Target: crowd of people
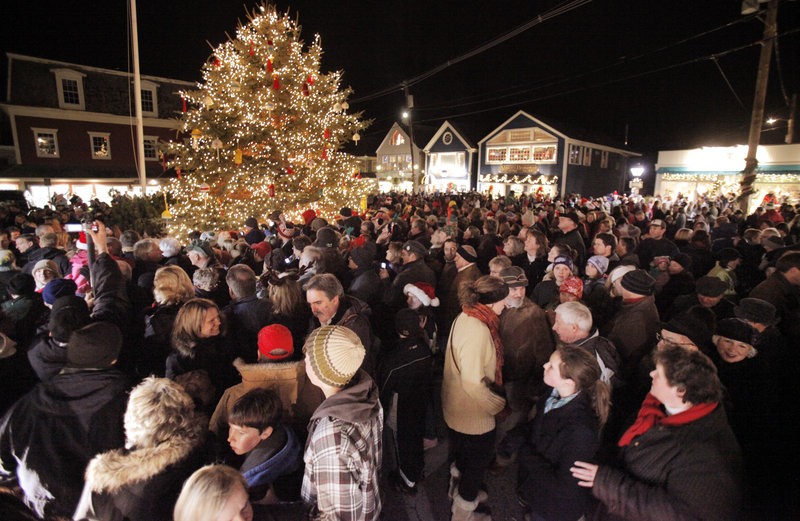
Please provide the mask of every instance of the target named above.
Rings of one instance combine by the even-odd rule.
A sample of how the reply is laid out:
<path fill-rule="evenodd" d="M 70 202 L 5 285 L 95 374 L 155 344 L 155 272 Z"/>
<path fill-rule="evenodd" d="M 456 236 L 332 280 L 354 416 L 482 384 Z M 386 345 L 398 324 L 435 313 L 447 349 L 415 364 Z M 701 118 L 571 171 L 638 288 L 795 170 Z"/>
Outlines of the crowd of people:
<path fill-rule="evenodd" d="M 0 204 L 0 505 L 20 519 L 249 521 L 278 504 L 300 504 L 309 520 L 391 520 L 382 509 L 386 487 L 414 496 L 426 474 L 424 451 L 448 443 L 452 521 L 490 521 L 489 476 L 516 471 L 516 494 L 528 521 L 791 519 L 797 512 L 797 451 L 791 450 L 799 425 L 796 341 L 800 332 L 800 207 L 770 199 L 748 216 L 724 196 L 699 202 L 621 197 L 547 199 L 531 196 L 492 197 L 473 193 L 424 196 L 392 193 L 374 196 L 361 212 L 345 207 L 328 219 L 308 209 L 293 221 L 281 211 L 247 219 L 238 230 L 197 230 L 188 237 L 153 237 L 105 226 L 110 208 L 60 205 L 27 211 Z M 80 232 L 66 232 L 67 224 L 85 223 Z"/>

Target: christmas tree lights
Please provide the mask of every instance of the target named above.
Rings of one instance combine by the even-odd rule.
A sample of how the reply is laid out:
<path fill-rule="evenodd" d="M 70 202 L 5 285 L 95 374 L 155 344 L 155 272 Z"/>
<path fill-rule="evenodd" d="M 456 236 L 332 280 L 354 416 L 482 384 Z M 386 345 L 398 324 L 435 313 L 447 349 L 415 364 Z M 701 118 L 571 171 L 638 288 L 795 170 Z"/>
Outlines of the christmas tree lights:
<path fill-rule="evenodd" d="M 356 158 L 340 150 L 351 139 L 358 140 L 368 123 L 360 120 L 361 113 L 347 113 L 350 88 L 340 89 L 341 72 L 320 73 L 321 48 L 319 34 L 306 50 L 300 36 L 301 27 L 286 14 L 278 14 L 273 6 L 263 3 L 258 10 L 248 14 L 249 23 L 238 27 L 235 37 L 217 47 L 203 67 L 203 80 L 194 91 L 181 91 L 185 109 L 180 120 L 180 129 L 188 139 L 168 143 L 167 153 L 174 156 L 168 165 L 183 173 L 167 187 L 175 201 L 169 210 L 173 218 L 169 225 L 170 235 L 183 238 L 192 230 L 237 229 L 247 217 L 255 216 L 261 220 L 274 210 L 282 210 L 289 219 L 297 221 L 304 210 L 311 209 L 326 217 L 337 215 L 342 206 L 357 207 L 370 185 L 357 174 Z"/>

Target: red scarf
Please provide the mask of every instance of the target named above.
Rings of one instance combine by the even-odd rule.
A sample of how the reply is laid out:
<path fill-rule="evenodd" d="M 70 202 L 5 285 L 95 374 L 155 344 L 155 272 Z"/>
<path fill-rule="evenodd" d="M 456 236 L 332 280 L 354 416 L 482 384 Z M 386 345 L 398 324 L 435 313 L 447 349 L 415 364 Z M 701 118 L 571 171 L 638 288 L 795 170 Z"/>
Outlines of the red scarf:
<path fill-rule="evenodd" d="M 499 317 L 487 306 L 477 302 L 474 307 L 463 306 L 462 311 L 469 316 L 477 319 L 484 323 L 489 328 L 495 348 L 496 354 L 496 361 L 495 384 L 502 386 L 503 347 L 499 331 Z"/>
<path fill-rule="evenodd" d="M 716 409 L 719 403 L 704 403 L 696 405 L 682 412 L 669 416 L 662 410 L 660 401 L 649 392 L 639 412 L 636 420 L 632 426 L 627 430 L 621 438 L 618 444 L 621 447 L 628 445 L 634 438 L 643 434 L 656 425 L 675 426 L 686 424 L 699 419 L 709 414 Z"/>

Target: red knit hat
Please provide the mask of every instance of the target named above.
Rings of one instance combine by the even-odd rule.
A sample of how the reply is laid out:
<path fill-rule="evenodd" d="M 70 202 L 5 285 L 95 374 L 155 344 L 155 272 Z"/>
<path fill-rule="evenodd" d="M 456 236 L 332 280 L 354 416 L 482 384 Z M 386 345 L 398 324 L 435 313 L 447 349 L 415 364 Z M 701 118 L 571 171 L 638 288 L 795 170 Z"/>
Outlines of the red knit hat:
<path fill-rule="evenodd" d="M 415 296 L 424 306 L 438 307 L 440 302 L 438 298 L 436 298 L 434 289 L 430 284 L 423 282 L 419 282 L 412 284 L 406 284 L 403 291 L 406 295 L 410 294 Z"/>
<path fill-rule="evenodd" d="M 292 335 L 288 328 L 280 324 L 273 324 L 260 329 L 258 336 L 258 344 L 259 352 L 264 356 L 272 360 L 281 360 L 289 357 L 293 354 L 294 350 Z"/>
<path fill-rule="evenodd" d="M 581 299 L 583 295 L 583 281 L 578 277 L 574 276 L 570 276 L 563 282 L 559 289 L 560 292 L 565 292 L 570 294 L 574 296 L 579 299 Z"/>

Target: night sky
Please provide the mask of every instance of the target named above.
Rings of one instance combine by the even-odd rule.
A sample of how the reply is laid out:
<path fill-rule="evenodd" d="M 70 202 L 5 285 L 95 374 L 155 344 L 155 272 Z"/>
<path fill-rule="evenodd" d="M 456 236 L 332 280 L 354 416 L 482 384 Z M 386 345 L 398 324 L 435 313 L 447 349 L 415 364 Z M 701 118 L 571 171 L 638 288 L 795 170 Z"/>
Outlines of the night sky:
<path fill-rule="evenodd" d="M 501 44 L 410 87 L 416 103 L 415 124 L 432 129 L 448 119 L 460 126 L 475 143 L 521 108 L 569 135 L 621 146 L 628 124 L 630 149 L 641 152 L 717 144 L 746 143 L 758 61 L 763 24 L 756 17 L 740 15 L 741 0 L 594 0 L 569 12 L 543 22 Z M 416 1 L 277 1 L 278 8 L 298 16 L 306 43 L 318 32 L 322 39 L 324 70 L 344 70 L 344 84 L 353 87 L 352 110 L 364 110 L 364 118 L 375 120 L 356 151 L 371 155 L 405 104 L 401 89 L 363 102 L 357 100 L 401 83 L 475 48 L 573 0 Z M 128 70 L 127 0 L 106 2 L 43 0 L 6 7 L 0 50 L 119 70 Z M 200 68 L 212 50 L 206 41 L 216 45 L 235 32 L 237 20 L 246 20 L 242 1 L 139 0 L 138 9 L 141 73 L 193 81 L 200 79 Z M 784 96 L 800 91 L 800 0 L 783 0 L 779 12 L 779 66 L 773 60 L 765 114 L 786 118 L 789 110 Z M 784 135 L 781 131 L 762 132 L 762 142 L 781 143 Z M 715 54 L 735 94 L 709 56 Z M 7 66 L 4 62 L 1 75 L 5 91 Z"/>

